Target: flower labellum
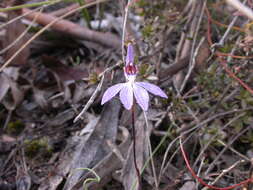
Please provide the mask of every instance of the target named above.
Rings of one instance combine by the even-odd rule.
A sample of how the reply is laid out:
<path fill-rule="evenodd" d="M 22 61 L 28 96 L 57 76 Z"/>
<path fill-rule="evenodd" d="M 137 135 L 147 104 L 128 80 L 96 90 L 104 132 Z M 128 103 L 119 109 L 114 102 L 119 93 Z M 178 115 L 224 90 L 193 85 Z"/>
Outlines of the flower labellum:
<path fill-rule="evenodd" d="M 109 101 L 110 100 L 119 93 L 120 99 L 124 107 L 129 111 L 132 107 L 134 102 L 133 98 L 135 98 L 137 103 L 144 111 L 148 110 L 149 101 L 149 97 L 148 92 L 149 92 L 153 94 L 164 98 L 168 98 L 166 94 L 157 86 L 153 84 L 145 82 L 135 82 L 136 76 L 138 72 L 138 70 L 134 63 L 134 52 L 133 47 L 131 43 L 130 44 L 129 42 L 127 51 L 126 62 L 124 68 L 124 72 L 126 80 L 126 83 L 120 83 L 112 86 L 106 90 L 102 98 L 101 105 L 102 105 Z"/>

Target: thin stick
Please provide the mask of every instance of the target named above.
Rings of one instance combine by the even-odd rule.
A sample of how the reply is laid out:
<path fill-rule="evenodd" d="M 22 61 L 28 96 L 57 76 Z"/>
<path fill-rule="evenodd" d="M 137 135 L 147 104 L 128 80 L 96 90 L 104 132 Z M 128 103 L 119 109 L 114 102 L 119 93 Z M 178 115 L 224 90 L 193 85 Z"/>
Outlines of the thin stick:
<path fill-rule="evenodd" d="M 245 162 L 245 160 L 240 160 L 238 161 L 228 168 L 223 170 L 222 169 L 222 173 L 220 173 L 217 177 L 211 184 L 212 186 L 214 184 L 220 179 L 227 173 L 234 169 L 238 165 Z M 209 187 L 205 187 L 204 189 L 203 187 L 203 190 L 207 190 L 208 188 Z"/>
<path fill-rule="evenodd" d="M 112 70 L 118 66 L 120 66 L 121 62 L 119 60 L 119 62 L 112 66 L 106 69 L 101 73 L 100 73 L 98 77 L 100 78 L 101 76 L 101 79 L 98 85 L 90 98 L 83 109 L 82 110 L 74 120 L 73 122 L 75 123 L 76 122 L 80 119 L 83 119 L 83 117 L 82 117 L 84 113 L 88 110 L 91 105 L 95 100 L 95 99 L 97 96 L 98 92 L 100 92 L 100 90 L 101 90 L 104 79 L 104 77 L 105 73 L 106 73 Z"/>
<path fill-rule="evenodd" d="M 122 42 L 121 47 L 122 45 L 121 49 L 122 47 L 122 59 L 124 63 L 125 61 L 125 53 L 124 49 L 126 34 L 126 27 L 128 16 L 129 7 L 131 0 L 128 0 L 127 4 L 125 8 L 124 19 L 122 29 Z"/>
<path fill-rule="evenodd" d="M 133 104 L 132 109 L 132 130 L 133 146 L 133 151 L 134 163 L 136 171 L 136 172 L 138 179 L 138 184 L 139 182 L 138 190 L 141 190 L 142 189 L 141 180 L 140 170 L 138 168 L 136 156 L 136 140 L 135 125 L 135 113 L 134 111 L 135 107 Z"/>
<path fill-rule="evenodd" d="M 75 123 L 76 122 L 80 119 L 85 119 L 82 117 L 85 112 L 87 111 L 90 106 L 94 101 L 97 96 L 97 95 L 100 91 L 101 90 L 104 79 L 104 75 L 102 75 L 102 77 L 97 87 L 88 101 L 85 106 L 82 110 L 74 120 L 73 122 Z"/>
<path fill-rule="evenodd" d="M 195 51 L 193 50 L 197 40 L 197 36 L 199 32 L 200 26 L 203 19 L 204 14 L 204 10 L 206 6 L 206 1 L 204 1 L 204 2 L 201 9 L 201 13 L 199 17 L 198 23 L 196 25 L 196 30 L 194 32 L 194 36 L 192 45 L 191 56 L 192 58 L 190 60 L 189 68 L 187 73 L 180 88 L 180 92 L 182 92 L 183 91 L 185 87 L 187 82 L 189 79 L 196 64 L 196 58 L 199 52 L 199 50 L 205 39 L 203 36 L 198 46 L 197 46 Z"/>

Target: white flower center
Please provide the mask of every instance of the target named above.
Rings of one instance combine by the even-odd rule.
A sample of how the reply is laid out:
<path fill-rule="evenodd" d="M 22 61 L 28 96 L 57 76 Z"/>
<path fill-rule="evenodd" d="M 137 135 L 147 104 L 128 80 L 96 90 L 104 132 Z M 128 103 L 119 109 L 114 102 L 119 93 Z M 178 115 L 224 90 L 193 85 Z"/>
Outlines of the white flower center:
<path fill-rule="evenodd" d="M 132 84 L 135 82 L 136 76 L 134 75 L 128 75 L 127 78 L 128 82 Z"/>

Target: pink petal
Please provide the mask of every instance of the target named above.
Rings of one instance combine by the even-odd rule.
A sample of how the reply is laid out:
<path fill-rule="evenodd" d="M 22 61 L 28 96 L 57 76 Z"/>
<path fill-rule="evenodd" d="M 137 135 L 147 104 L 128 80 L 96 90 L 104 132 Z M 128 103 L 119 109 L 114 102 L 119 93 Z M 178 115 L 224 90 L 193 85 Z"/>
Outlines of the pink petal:
<path fill-rule="evenodd" d="M 137 85 L 134 85 L 134 95 L 135 97 L 137 102 L 144 111 L 147 111 L 148 110 L 149 98 L 148 92 L 143 88 Z"/>
<path fill-rule="evenodd" d="M 164 98 L 168 98 L 168 97 L 165 93 L 165 92 L 161 90 L 161 88 L 153 84 L 145 82 L 136 82 L 135 84 L 144 88 L 148 91 L 153 94 Z"/>
<path fill-rule="evenodd" d="M 104 94 L 102 98 L 101 105 L 102 105 L 110 100 L 115 96 L 116 96 L 121 89 L 125 86 L 125 83 L 120 83 L 115 85 L 114 85 L 107 89 Z"/>
<path fill-rule="evenodd" d="M 121 91 L 120 92 L 120 99 L 122 103 L 127 110 L 130 110 L 132 108 L 133 102 L 133 90 L 131 85 L 130 84 L 126 84 L 125 82 L 125 84 Z"/>

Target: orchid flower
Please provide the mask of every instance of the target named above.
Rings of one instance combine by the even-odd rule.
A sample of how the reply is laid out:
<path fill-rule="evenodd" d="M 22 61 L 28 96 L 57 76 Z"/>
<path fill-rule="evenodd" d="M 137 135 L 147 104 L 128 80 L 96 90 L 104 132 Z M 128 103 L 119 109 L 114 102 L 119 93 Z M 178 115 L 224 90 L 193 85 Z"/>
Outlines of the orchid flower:
<path fill-rule="evenodd" d="M 136 82 L 135 80 L 138 72 L 137 68 L 134 63 L 134 52 L 133 47 L 131 43 L 129 43 L 128 46 L 125 66 L 124 67 L 124 72 L 126 80 L 126 82 L 124 83 L 120 83 L 112 86 L 106 90 L 102 98 L 101 105 L 105 104 L 107 102 L 117 95 L 119 92 L 120 100 L 124 106 L 128 111 L 132 108 L 134 100 L 134 96 L 135 97 L 137 104 L 145 111 L 149 110 L 148 109 L 149 101 L 149 97 L 148 92 L 152 93 L 153 94 L 164 98 L 168 98 L 166 94 L 157 86 L 153 84 L 146 82 Z"/>

